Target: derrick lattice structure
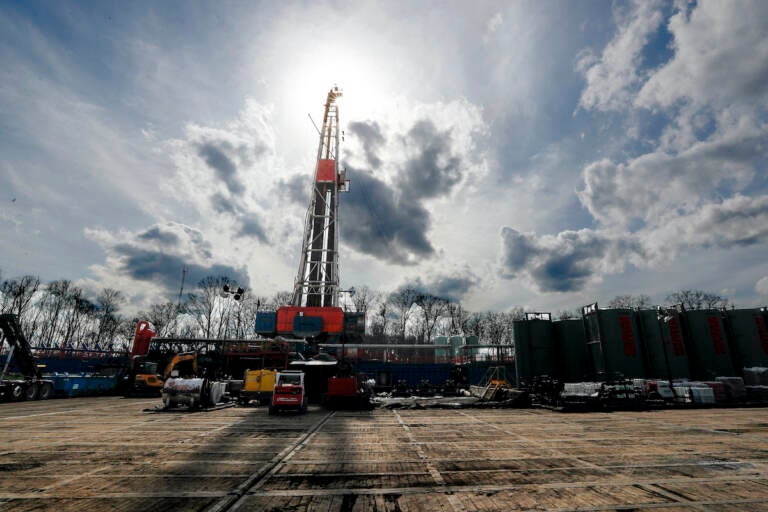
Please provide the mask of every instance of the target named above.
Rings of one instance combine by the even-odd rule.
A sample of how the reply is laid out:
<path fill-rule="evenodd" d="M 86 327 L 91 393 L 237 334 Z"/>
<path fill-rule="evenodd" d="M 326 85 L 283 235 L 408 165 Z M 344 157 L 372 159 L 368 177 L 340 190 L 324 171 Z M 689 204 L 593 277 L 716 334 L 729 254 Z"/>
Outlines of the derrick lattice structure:
<path fill-rule="evenodd" d="M 319 140 L 311 197 L 305 220 L 302 248 L 297 276 L 294 287 L 292 303 L 294 306 L 319 307 L 334 307 L 338 306 L 339 281 L 338 258 L 338 194 L 348 190 L 348 182 L 344 170 L 340 168 L 339 154 L 341 137 L 339 111 L 337 100 L 342 94 L 341 90 L 334 86 L 328 93 Z"/>

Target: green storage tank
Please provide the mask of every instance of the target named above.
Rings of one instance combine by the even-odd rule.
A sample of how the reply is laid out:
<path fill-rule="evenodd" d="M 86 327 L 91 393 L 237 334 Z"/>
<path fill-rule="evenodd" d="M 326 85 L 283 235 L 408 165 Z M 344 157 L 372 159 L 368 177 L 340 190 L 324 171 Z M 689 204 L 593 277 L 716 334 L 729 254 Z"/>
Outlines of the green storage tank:
<path fill-rule="evenodd" d="M 513 321 L 513 335 L 515 355 L 515 362 L 517 385 L 530 384 L 534 377 L 542 375 L 554 376 L 557 370 L 556 366 L 557 356 L 555 348 L 552 324 L 551 320 L 533 319 Z"/>
<path fill-rule="evenodd" d="M 768 334 L 762 312 L 758 309 L 740 309 L 726 311 L 725 323 L 735 368 L 737 370 L 746 367 L 768 367 Z"/>
<path fill-rule="evenodd" d="M 448 362 L 453 360 L 450 347 L 448 345 L 448 337 L 444 336 L 436 336 L 435 339 L 435 345 L 443 347 L 435 350 L 435 362 Z"/>
<path fill-rule="evenodd" d="M 564 382 L 578 382 L 586 380 L 592 371 L 587 350 L 582 319 L 569 319 L 552 322 L 555 342 L 555 351 L 559 360 L 558 377 Z"/>
<path fill-rule="evenodd" d="M 736 372 L 726 337 L 726 333 L 722 313 L 718 310 L 693 310 L 684 312 L 680 317 L 683 324 L 683 332 L 687 342 L 691 364 L 692 377 L 701 380 L 711 380 L 719 376 L 731 376 L 740 375 L 741 371 Z"/>
<path fill-rule="evenodd" d="M 642 348 L 639 343 L 640 338 L 634 311 L 630 309 L 610 309 L 600 310 L 596 304 L 583 308 L 583 320 L 585 328 L 586 342 L 591 356 L 595 378 L 599 380 L 603 379 L 624 378 L 644 378 L 646 374 L 643 359 Z"/>
<path fill-rule="evenodd" d="M 451 346 L 451 350 L 454 357 L 459 357 L 461 354 L 461 348 L 464 343 L 464 336 L 450 336 L 448 340 Z"/>
<path fill-rule="evenodd" d="M 652 310 L 638 310 L 637 314 L 638 324 L 641 333 L 646 359 L 647 377 L 665 379 L 689 379 L 691 375 L 688 357 L 677 313 Z"/>

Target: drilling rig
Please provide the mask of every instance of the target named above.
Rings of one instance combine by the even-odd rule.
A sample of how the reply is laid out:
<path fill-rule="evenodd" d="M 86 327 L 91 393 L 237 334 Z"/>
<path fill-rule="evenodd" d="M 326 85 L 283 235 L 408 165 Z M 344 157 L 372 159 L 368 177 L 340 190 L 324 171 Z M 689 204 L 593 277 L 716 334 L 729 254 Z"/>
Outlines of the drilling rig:
<path fill-rule="evenodd" d="M 340 125 L 338 101 L 343 92 L 335 85 L 327 94 L 322 124 L 319 130 L 319 140 L 310 200 L 306 215 L 298 271 L 294 284 L 291 304 L 279 307 L 276 313 L 262 312 L 257 319 L 257 330 L 260 334 L 288 336 L 316 341 L 325 341 L 344 332 L 344 311 L 339 307 L 338 216 L 339 193 L 348 191 L 349 185 L 345 170 L 340 167 L 340 143 L 343 137 Z"/>

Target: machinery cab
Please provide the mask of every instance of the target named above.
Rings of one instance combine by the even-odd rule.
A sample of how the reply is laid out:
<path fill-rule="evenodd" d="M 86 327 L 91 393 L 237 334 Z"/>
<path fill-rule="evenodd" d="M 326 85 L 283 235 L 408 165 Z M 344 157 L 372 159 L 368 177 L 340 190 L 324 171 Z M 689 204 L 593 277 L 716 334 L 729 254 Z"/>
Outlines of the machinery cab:
<path fill-rule="evenodd" d="M 303 371 L 289 370 L 285 370 L 277 373 L 275 377 L 275 384 L 269 409 L 269 413 L 273 414 L 278 411 L 283 410 L 296 410 L 302 413 L 306 412 L 307 406 L 307 398 L 305 390 L 305 375 Z"/>
<path fill-rule="evenodd" d="M 159 392 L 162 388 L 163 384 L 163 380 L 158 369 L 158 361 L 151 361 L 142 358 L 136 361 L 136 370 L 134 384 L 135 391 L 144 392 L 154 391 Z"/>

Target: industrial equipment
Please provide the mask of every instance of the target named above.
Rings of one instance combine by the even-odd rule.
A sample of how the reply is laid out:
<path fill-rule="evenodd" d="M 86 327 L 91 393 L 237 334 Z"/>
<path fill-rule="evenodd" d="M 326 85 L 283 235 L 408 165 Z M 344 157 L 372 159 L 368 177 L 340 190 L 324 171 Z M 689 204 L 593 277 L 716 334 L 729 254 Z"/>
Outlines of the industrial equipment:
<path fill-rule="evenodd" d="M 21 329 L 17 315 L 11 314 L 1 314 L 0 319 L 0 349 L 4 341 L 8 342 L 10 348 L 0 376 L 0 397 L 16 401 L 46 399 L 50 396 L 53 390 L 53 381 L 43 378 L 29 344 Z M 7 372 L 13 356 L 20 373 L 11 375 Z"/>
<path fill-rule="evenodd" d="M 275 385 L 269 410 L 269 414 L 272 415 L 279 411 L 286 410 L 295 410 L 304 414 L 307 409 L 307 398 L 304 383 L 304 373 L 300 371 L 289 370 L 285 370 L 277 373 Z"/>
<path fill-rule="evenodd" d="M 194 351 L 175 354 L 167 366 L 163 376 L 162 398 L 163 408 L 168 409 L 180 406 L 185 406 L 192 409 L 213 407 L 229 398 L 229 381 L 209 378 L 205 377 L 205 371 L 200 372 L 198 366 L 198 351 Z"/>
<path fill-rule="evenodd" d="M 164 409 L 168 409 L 180 406 L 185 406 L 190 409 L 203 408 L 210 408 L 222 402 L 227 397 L 227 383 L 222 381 L 216 381 L 201 377 L 185 378 L 172 377 L 165 381 L 162 392 L 162 400 Z"/>
<path fill-rule="evenodd" d="M 124 396 L 159 396 L 163 386 L 163 380 L 158 371 L 159 362 L 146 359 L 151 339 L 155 336 L 155 332 L 150 328 L 151 324 L 146 321 L 140 321 L 137 325 L 131 350 L 131 357 L 128 370 L 123 378 L 121 384 Z"/>
<path fill-rule="evenodd" d="M 159 362 L 147 360 L 144 355 L 136 355 L 132 357 L 129 371 L 125 378 L 125 396 L 159 396 L 162 392 L 165 381 L 176 371 L 176 377 L 181 376 L 193 377 L 198 374 L 197 352 L 184 352 L 173 356 L 161 375 L 158 370 Z"/>
<path fill-rule="evenodd" d="M 246 370 L 244 377 L 244 385 L 240 392 L 238 402 L 242 405 L 246 405 L 255 399 L 261 405 L 270 403 L 275 385 L 277 370 L 261 369 L 259 370 Z"/>
<path fill-rule="evenodd" d="M 344 312 L 339 306 L 338 236 L 338 197 L 340 192 L 348 191 L 349 185 L 345 170 L 340 167 L 340 147 L 341 135 L 339 111 L 337 100 L 343 92 L 335 86 L 328 91 L 322 125 L 319 131 L 319 142 L 310 202 L 306 215 L 300 259 L 291 304 L 280 307 L 276 313 L 275 330 L 279 334 L 318 341 L 325 341 L 331 336 L 340 335 L 344 329 Z"/>
<path fill-rule="evenodd" d="M 132 356 L 127 374 L 123 378 L 123 392 L 125 396 L 159 396 L 162 390 L 163 384 L 162 376 L 158 372 L 158 362 L 147 360 L 145 356 Z"/>

